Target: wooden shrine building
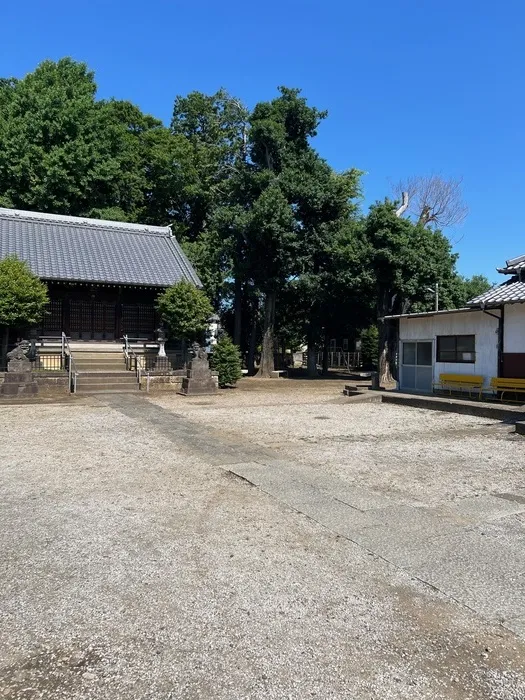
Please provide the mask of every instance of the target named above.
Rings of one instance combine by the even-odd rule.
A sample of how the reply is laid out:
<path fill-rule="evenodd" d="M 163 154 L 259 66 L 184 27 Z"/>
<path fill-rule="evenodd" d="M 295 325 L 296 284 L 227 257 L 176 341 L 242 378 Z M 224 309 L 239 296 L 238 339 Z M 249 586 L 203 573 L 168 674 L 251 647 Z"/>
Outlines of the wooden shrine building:
<path fill-rule="evenodd" d="M 200 287 L 200 281 L 169 227 L 143 225 L 0 208 L 0 259 L 13 255 L 27 262 L 33 273 L 48 284 L 50 301 L 49 308 L 38 331 L 43 336 L 59 335 L 63 332 L 73 340 L 99 341 L 112 341 L 121 339 L 123 335 L 146 339 L 154 338 L 159 322 L 155 309 L 155 298 L 167 287 L 184 279 Z"/>

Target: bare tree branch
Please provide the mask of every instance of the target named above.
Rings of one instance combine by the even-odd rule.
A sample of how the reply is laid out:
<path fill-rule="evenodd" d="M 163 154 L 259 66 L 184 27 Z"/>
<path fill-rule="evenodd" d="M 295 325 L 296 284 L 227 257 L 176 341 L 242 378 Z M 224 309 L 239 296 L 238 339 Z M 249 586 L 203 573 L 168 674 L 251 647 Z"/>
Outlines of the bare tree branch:
<path fill-rule="evenodd" d="M 429 176 L 419 176 L 410 178 L 395 185 L 394 190 L 397 197 L 403 197 L 407 192 L 409 200 L 408 214 L 419 223 L 440 228 L 446 228 L 462 223 L 468 214 L 468 208 L 464 202 L 461 187 L 462 179 L 446 179 L 439 175 L 434 174 Z"/>
<path fill-rule="evenodd" d="M 397 217 L 401 217 L 406 210 L 408 209 L 409 205 L 409 196 L 408 192 L 404 191 L 402 193 L 402 203 L 400 207 L 396 210 L 396 215 Z"/>

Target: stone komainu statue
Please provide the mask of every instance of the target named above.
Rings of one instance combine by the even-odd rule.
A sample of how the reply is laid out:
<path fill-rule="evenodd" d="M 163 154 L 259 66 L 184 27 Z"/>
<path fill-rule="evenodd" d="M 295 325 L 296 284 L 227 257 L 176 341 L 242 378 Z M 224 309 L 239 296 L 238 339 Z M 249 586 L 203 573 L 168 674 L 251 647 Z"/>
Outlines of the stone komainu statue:
<path fill-rule="evenodd" d="M 27 354 L 30 349 L 30 343 L 26 340 L 21 340 L 16 346 L 13 350 L 7 353 L 7 357 L 8 361 L 15 360 L 28 360 Z"/>
<path fill-rule="evenodd" d="M 201 347 L 199 343 L 195 342 L 194 342 L 191 347 L 194 359 L 207 360 L 207 354 L 205 350 Z"/>

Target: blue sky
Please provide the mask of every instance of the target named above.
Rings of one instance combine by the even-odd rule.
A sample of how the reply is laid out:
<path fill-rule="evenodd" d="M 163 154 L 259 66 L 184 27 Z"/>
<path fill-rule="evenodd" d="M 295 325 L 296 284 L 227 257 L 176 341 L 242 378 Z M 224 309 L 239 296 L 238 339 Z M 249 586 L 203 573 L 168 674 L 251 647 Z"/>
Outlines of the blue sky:
<path fill-rule="evenodd" d="M 480 272 L 497 281 L 494 268 L 508 258 L 525 253 L 525 228 L 522 211 L 525 202 L 524 51 L 525 4 L 519 0 L 489 3 L 484 0 L 265 0 L 259 3 L 236 0 L 149 0 L 92 0 L 80 3 L 69 0 L 28 0 L 6 3 L 2 10 L 2 40 L 0 46 L 0 75 L 21 77 L 46 58 L 56 59 L 67 55 L 86 62 L 95 72 L 101 98 L 113 96 L 137 103 L 141 108 L 169 122 L 174 96 L 193 90 L 212 92 L 222 86 L 249 105 L 274 97 L 278 85 L 300 87 L 311 103 L 330 112 L 316 139 L 319 151 L 337 170 L 354 166 L 364 170 L 365 206 L 390 193 L 392 182 L 407 176 L 434 173 L 463 178 L 464 195 L 471 211 L 464 225 L 448 234 L 460 255 L 459 271 L 468 275 Z"/>

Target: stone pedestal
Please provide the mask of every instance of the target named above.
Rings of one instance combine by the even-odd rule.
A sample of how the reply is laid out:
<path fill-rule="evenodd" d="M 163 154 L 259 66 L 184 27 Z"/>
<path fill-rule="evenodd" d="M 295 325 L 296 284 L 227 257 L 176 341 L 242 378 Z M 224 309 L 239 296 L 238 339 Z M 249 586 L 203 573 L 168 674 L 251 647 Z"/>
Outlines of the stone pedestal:
<path fill-rule="evenodd" d="M 0 386 L 0 395 L 6 397 L 11 396 L 27 396 L 36 395 L 38 392 L 38 384 L 34 379 L 31 371 L 13 372 L 9 366 L 9 370 L 4 376 L 4 381 Z"/>
<path fill-rule="evenodd" d="M 0 395 L 8 397 L 37 395 L 38 391 L 38 385 L 33 376 L 31 369 L 31 364 L 23 349 L 28 347 L 27 341 L 23 341 L 14 350 L 7 354 L 8 362 L 7 372 L 4 376 L 4 381 L 0 386 Z"/>
<path fill-rule="evenodd" d="M 189 364 L 186 375 L 183 379 L 180 393 L 184 395 L 203 395 L 216 394 L 218 390 L 216 382 L 213 377 L 205 351 L 199 346 L 194 345 L 192 349 L 194 356 Z"/>

